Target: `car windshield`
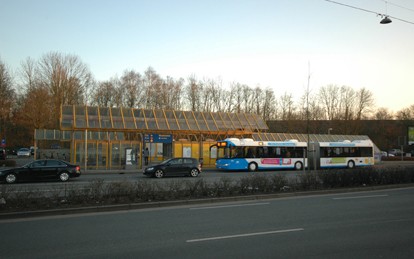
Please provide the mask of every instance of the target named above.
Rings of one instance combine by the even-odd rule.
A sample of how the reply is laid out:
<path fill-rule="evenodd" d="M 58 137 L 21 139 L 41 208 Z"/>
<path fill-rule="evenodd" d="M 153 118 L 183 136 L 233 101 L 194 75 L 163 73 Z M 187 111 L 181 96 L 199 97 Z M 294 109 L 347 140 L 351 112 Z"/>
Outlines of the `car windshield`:
<path fill-rule="evenodd" d="M 166 160 L 165 160 L 160 163 L 161 164 L 166 164 L 172 161 L 174 159 L 171 158 Z"/>
<path fill-rule="evenodd" d="M 44 166 L 45 162 L 44 160 L 35 160 L 37 161 L 33 161 L 24 165 L 23 167 L 27 168 L 31 168 Z"/>
<path fill-rule="evenodd" d="M 33 162 L 29 162 L 29 163 L 23 165 L 22 167 L 26 168 L 33 167 L 31 166 Z"/>

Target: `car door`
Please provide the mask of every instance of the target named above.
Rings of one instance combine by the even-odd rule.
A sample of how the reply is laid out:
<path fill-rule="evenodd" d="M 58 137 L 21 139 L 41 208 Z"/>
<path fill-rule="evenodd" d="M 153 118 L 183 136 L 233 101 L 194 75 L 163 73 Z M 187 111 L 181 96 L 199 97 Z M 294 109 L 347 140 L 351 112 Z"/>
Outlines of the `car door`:
<path fill-rule="evenodd" d="M 184 158 L 183 162 L 183 166 L 182 169 L 183 167 L 182 173 L 184 174 L 188 174 L 191 170 L 193 166 L 194 162 L 193 159 L 189 158 Z"/>
<path fill-rule="evenodd" d="M 169 166 L 167 168 L 167 174 L 172 176 L 179 175 L 182 169 L 183 158 L 176 158 L 174 159 L 173 159 L 169 162 Z"/>
<path fill-rule="evenodd" d="M 56 178 L 58 171 L 61 167 L 59 161 L 55 160 L 46 160 L 45 166 L 44 166 L 42 170 L 41 177 L 43 179 L 47 179 Z"/>
<path fill-rule="evenodd" d="M 36 160 L 29 165 L 28 176 L 30 180 L 37 180 L 42 179 L 42 170 L 46 163 L 46 160 Z"/>

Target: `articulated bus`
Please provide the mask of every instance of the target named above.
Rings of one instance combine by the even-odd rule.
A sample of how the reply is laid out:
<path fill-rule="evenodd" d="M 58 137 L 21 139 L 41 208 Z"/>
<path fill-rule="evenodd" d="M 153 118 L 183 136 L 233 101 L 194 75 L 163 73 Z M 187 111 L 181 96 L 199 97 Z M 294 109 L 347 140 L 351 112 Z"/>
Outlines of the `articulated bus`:
<path fill-rule="evenodd" d="M 374 146 L 371 140 L 354 140 L 356 141 L 322 142 L 311 143 L 310 151 L 314 150 L 314 152 L 310 152 L 310 157 L 309 155 L 311 169 L 316 162 L 316 168 L 351 168 L 363 166 L 370 166 L 374 165 Z"/>
<path fill-rule="evenodd" d="M 279 141 L 255 141 L 249 138 L 243 139 L 233 138 L 229 138 L 217 143 L 217 153 L 216 168 L 226 170 L 245 170 L 252 171 L 270 169 L 293 169 L 300 170 L 307 166 L 306 152 L 307 142 L 298 142 L 297 140 Z"/>
<path fill-rule="evenodd" d="M 244 139 L 232 138 L 228 138 L 212 146 L 217 148 L 217 153 L 216 168 L 231 171 L 243 170 L 254 171 L 259 170 L 292 169 L 301 170 L 308 165 L 308 147 L 306 142 L 300 142 L 296 140 L 278 141 L 255 141 L 249 138 Z M 310 143 L 309 154 L 309 165 L 311 169 L 322 168 L 350 168 L 374 165 L 374 146 L 371 140 L 358 140 L 354 141 L 324 142 L 314 142 Z"/>

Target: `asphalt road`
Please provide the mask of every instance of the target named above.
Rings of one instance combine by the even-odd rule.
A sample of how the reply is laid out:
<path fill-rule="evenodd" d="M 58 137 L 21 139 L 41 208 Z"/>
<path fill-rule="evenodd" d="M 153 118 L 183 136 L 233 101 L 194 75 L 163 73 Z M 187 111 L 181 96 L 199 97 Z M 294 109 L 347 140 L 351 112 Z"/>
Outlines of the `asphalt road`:
<path fill-rule="evenodd" d="M 8 258 L 246 258 L 411 258 L 414 253 L 414 188 L 406 188 L 368 192 L 307 196 L 249 202 L 240 202 L 198 206 L 188 206 L 115 212 L 22 219 L 0 220 L 1 258 Z"/>

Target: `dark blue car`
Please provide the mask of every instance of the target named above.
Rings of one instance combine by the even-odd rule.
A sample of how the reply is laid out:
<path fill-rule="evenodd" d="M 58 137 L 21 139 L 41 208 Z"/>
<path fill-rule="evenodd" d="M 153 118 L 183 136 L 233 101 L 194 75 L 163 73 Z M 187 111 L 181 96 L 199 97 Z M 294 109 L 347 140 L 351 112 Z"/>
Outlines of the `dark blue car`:
<path fill-rule="evenodd" d="M 16 182 L 31 181 L 38 181 L 54 179 L 58 179 L 63 182 L 69 181 L 69 178 L 75 177 L 79 177 L 81 174 L 81 170 L 79 165 L 74 165 L 67 162 L 61 160 L 49 159 L 43 160 L 36 160 L 30 163 L 23 166 L 9 169 L 1 170 L 0 173 L 0 181 L 5 182 L 11 184 Z"/>
<path fill-rule="evenodd" d="M 193 158 L 173 158 L 166 160 L 161 163 L 156 165 L 150 166 L 144 169 L 144 175 L 150 176 L 152 177 L 161 178 L 165 176 L 179 176 L 186 175 L 196 177 L 201 173 L 201 163 L 197 159 Z"/>

